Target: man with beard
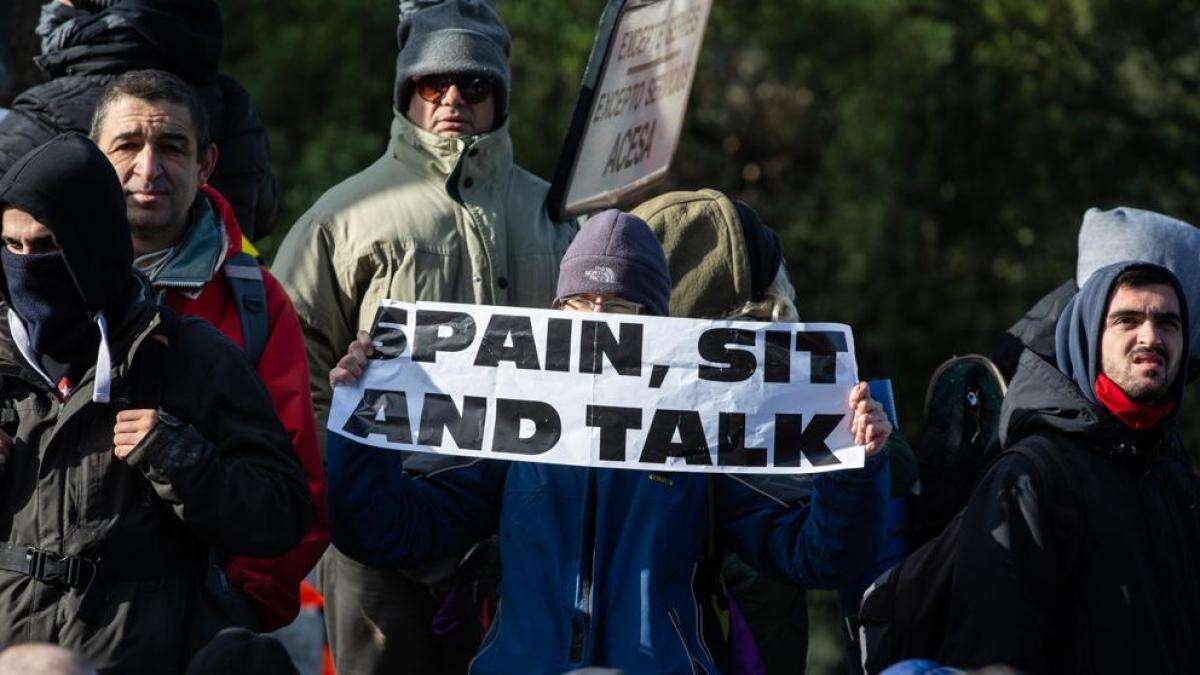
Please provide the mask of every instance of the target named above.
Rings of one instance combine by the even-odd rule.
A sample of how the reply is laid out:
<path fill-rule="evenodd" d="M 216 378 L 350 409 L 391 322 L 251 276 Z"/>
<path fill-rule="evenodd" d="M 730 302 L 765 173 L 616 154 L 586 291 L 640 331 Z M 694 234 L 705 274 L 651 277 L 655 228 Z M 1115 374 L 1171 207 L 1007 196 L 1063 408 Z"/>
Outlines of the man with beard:
<path fill-rule="evenodd" d="M 1076 274 L 1040 299 L 1025 315 L 1005 332 L 990 354 L 1006 380 L 1011 380 L 1022 352 L 1027 347 L 1047 359 L 1053 359 L 1056 323 L 1064 307 L 1096 270 L 1111 264 L 1127 260 L 1138 260 L 1162 265 L 1176 275 L 1184 289 L 1186 303 L 1189 307 L 1191 343 L 1189 352 L 1200 357 L 1200 307 L 1195 307 L 1200 291 L 1200 267 L 1194 263 L 1200 256 L 1200 230 L 1188 223 L 1165 214 L 1126 206 L 1108 210 L 1090 208 L 1083 216 L 1078 236 Z M 1197 366 L 1189 367 L 1191 377 L 1196 376 Z"/>
<path fill-rule="evenodd" d="M 1200 587 L 1194 574 L 1200 559 L 1197 480 L 1171 449 L 1170 437 L 1183 394 L 1190 331 L 1186 296 L 1175 275 L 1162 266 L 1125 261 L 1096 270 L 1067 305 L 1057 323 L 1053 362 L 1028 349 L 1022 355 L 1002 409 L 1001 445 L 1022 448 L 995 461 L 975 489 L 965 511 L 957 547 L 946 640 L 941 662 L 969 668 L 999 663 L 1030 672 L 1132 673 L 1200 673 Z"/>
<path fill-rule="evenodd" d="M 108 159 L 84 136 L 73 132 L 58 136 L 20 160 L 0 181 L 3 247 L 0 251 L 0 290 L 10 311 L 0 338 L 0 456 L 4 457 L 0 496 L 0 646 L 29 642 L 55 642 L 88 658 L 102 672 L 179 672 L 220 621 L 200 592 L 211 549 L 255 557 L 279 556 L 295 546 L 312 521 L 312 502 L 287 435 L 275 416 L 269 396 L 240 350 L 206 322 L 155 305 L 145 282 L 135 272 L 124 194 Z"/>

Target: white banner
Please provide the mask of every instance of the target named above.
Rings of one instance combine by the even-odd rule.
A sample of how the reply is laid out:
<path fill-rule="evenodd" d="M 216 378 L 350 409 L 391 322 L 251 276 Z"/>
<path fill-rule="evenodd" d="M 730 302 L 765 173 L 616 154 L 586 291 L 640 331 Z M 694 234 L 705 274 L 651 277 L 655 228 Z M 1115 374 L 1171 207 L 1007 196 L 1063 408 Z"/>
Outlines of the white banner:
<path fill-rule="evenodd" d="M 470 305 L 383 301 L 374 326 L 375 356 L 356 386 L 336 388 L 328 429 L 378 448 L 580 466 L 699 472 L 808 474 L 863 466 L 863 447 L 853 445 L 847 396 L 857 379 L 852 332 L 847 325 L 712 321 Z"/>

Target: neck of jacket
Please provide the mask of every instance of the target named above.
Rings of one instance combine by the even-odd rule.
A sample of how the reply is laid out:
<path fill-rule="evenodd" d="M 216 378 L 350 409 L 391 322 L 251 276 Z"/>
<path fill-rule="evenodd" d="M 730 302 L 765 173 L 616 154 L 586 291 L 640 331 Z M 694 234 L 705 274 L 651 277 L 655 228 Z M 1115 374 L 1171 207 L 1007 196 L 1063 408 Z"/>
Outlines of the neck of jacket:
<path fill-rule="evenodd" d="M 1000 427 L 1002 447 L 1010 447 L 1023 438 L 1038 432 L 1053 432 L 1077 438 L 1098 454 L 1117 459 L 1128 459 L 1147 462 L 1168 452 L 1171 432 L 1174 427 L 1175 412 L 1171 413 L 1152 429 L 1136 432 L 1101 406 L 1088 400 L 1073 382 L 1054 366 L 1027 348 L 1022 354 L 1002 407 Z"/>
<path fill-rule="evenodd" d="M 391 128 L 388 156 L 426 175 L 445 181 L 448 193 L 461 203 L 460 184 L 470 178 L 470 185 L 483 185 L 506 179 L 513 166 L 513 153 L 511 140 L 506 124 L 486 133 L 462 137 L 444 137 L 420 127 L 399 112 L 395 112 Z"/>

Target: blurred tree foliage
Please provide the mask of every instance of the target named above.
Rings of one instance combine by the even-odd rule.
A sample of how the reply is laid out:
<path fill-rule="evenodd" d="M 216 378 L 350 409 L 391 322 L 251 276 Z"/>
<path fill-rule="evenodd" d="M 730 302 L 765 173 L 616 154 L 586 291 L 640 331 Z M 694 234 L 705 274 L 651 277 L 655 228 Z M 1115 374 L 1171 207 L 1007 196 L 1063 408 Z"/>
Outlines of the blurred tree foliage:
<path fill-rule="evenodd" d="M 1159 0 L 716 0 L 671 188 L 715 187 L 745 198 L 783 235 L 803 317 L 854 324 L 863 374 L 894 378 L 904 423 L 915 432 L 927 377 L 938 362 L 953 353 L 989 350 L 997 335 L 1040 296 L 1073 274 L 1078 225 L 1086 208 L 1133 204 L 1199 223 L 1200 53 L 1197 3 Z M 227 66 L 252 90 L 271 128 L 275 165 L 285 187 L 288 223 L 321 193 L 378 156 L 386 143 L 395 51 L 395 3 L 363 0 L 297 0 L 285 4 L 226 2 Z M 545 177 L 553 169 L 603 4 L 600 0 L 506 1 L 499 5 L 513 35 L 512 129 L 519 162 Z"/>

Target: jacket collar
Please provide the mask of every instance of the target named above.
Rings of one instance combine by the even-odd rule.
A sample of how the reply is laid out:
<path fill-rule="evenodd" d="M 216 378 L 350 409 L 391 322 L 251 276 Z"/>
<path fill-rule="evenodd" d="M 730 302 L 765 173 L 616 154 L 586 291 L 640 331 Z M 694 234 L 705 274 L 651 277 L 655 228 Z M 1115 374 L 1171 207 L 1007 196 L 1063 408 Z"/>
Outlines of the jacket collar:
<path fill-rule="evenodd" d="M 506 123 L 492 131 L 471 137 L 459 138 L 443 137 L 422 128 L 413 123 L 402 113 L 394 111 L 388 154 L 392 158 L 434 177 L 448 179 L 458 175 L 468 174 L 477 182 L 489 182 L 504 175 L 512 166 L 512 146 Z"/>
<path fill-rule="evenodd" d="M 1002 405 L 1000 425 L 1000 439 L 1002 447 L 1010 447 L 1025 437 L 1044 430 L 1082 439 L 1094 453 L 1113 458 L 1135 458 L 1146 461 L 1169 450 L 1168 438 L 1174 423 L 1168 420 L 1147 431 L 1134 431 L 1101 406 L 1088 400 L 1071 379 L 1029 348 L 1021 354 L 1018 366 Z"/>
<path fill-rule="evenodd" d="M 144 339 L 159 323 L 157 306 L 149 300 L 149 285 L 141 275 L 137 275 L 136 290 L 132 295 L 118 325 L 112 327 L 109 337 L 111 359 L 103 379 L 111 381 L 123 376 L 129 366 L 138 347 Z M 16 377 L 34 386 L 53 391 L 54 385 L 36 363 L 36 359 L 28 358 L 19 343 L 20 337 L 13 334 L 11 321 L 0 319 L 0 377 Z M 94 366 L 86 371 L 68 400 L 86 393 L 82 400 L 91 401 L 98 368 Z"/>
<path fill-rule="evenodd" d="M 205 186 L 198 197 L 192 221 L 181 242 L 175 246 L 166 263 L 154 271 L 150 280 L 155 290 L 173 289 L 192 294 L 198 293 L 214 276 L 227 259 L 240 251 L 241 241 L 241 230 L 226 201 L 212 188 Z"/>

